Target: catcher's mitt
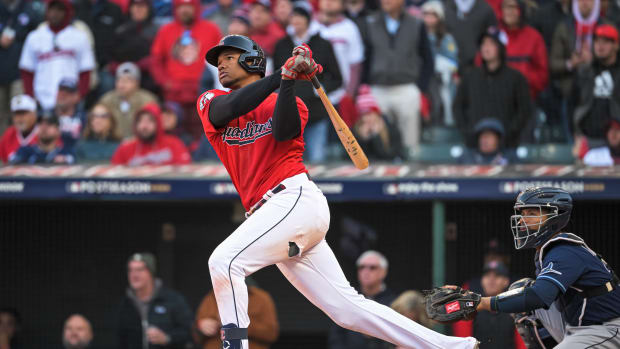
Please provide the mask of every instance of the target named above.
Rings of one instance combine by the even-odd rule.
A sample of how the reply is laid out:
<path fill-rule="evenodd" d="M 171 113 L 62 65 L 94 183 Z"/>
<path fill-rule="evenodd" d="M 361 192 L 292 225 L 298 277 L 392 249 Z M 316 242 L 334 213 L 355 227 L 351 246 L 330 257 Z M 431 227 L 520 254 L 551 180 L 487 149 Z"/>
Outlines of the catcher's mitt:
<path fill-rule="evenodd" d="M 458 287 L 456 289 L 446 288 L 435 288 L 431 290 L 424 291 L 425 295 L 426 311 L 429 317 L 433 320 L 444 323 L 449 323 L 461 320 L 471 320 L 476 314 L 476 308 L 480 301 L 482 296 L 478 294 Z"/>

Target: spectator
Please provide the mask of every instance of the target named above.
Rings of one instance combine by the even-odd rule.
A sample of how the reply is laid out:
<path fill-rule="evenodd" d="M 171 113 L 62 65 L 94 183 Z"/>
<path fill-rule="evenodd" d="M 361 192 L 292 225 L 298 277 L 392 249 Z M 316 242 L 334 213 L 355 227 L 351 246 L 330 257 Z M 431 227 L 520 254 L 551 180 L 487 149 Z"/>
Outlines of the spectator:
<path fill-rule="evenodd" d="M 482 66 L 473 68 L 464 75 L 457 91 L 453 110 L 458 128 L 465 134 L 466 138 L 472 139 L 474 128 L 480 119 L 491 115 L 502 122 L 505 132 L 506 147 L 515 148 L 518 144 L 522 128 L 529 122 L 532 115 L 532 105 L 526 79 L 517 71 L 507 66 L 505 62 L 505 37 L 496 27 L 490 27 L 486 33 L 479 40 Z"/>
<path fill-rule="evenodd" d="M 286 36 L 276 44 L 274 56 L 274 67 L 282 67 L 295 47 L 304 43 L 308 44 L 312 50 L 314 59 L 323 66 L 323 73 L 317 76 L 325 91 L 329 94 L 342 86 L 342 77 L 340 73 L 337 60 L 330 42 L 322 38 L 316 29 L 310 30 L 312 9 L 309 3 L 301 0 L 296 2 L 290 19 L 292 34 Z M 305 82 L 296 85 L 296 95 L 301 98 L 307 107 L 310 115 L 307 126 L 304 131 L 304 138 L 306 142 L 306 152 L 304 158 L 311 162 L 322 162 L 326 160 L 327 152 L 328 134 L 330 123 L 326 109 L 317 95 L 311 83 Z"/>
<path fill-rule="evenodd" d="M 96 104 L 91 111 L 88 118 L 83 135 L 83 139 L 79 141 L 76 146 L 76 155 L 79 161 L 109 161 L 118 147 L 121 138 L 116 124 L 116 120 L 104 104 Z"/>
<path fill-rule="evenodd" d="M 115 30 L 116 42 L 112 50 L 113 60 L 108 66 L 108 71 L 113 73 L 117 71 L 117 66 L 123 62 L 133 62 L 140 68 L 141 74 L 141 85 L 152 91 L 156 91 L 157 88 L 150 74 L 150 50 L 155 37 L 160 27 L 153 22 L 153 9 L 150 0 L 131 0 L 129 4 L 129 15 L 126 21 Z"/>
<path fill-rule="evenodd" d="M 452 114 L 452 103 L 456 90 L 456 83 L 455 78 L 458 67 L 458 49 L 454 37 L 446 31 L 445 14 L 443 4 L 438 0 L 426 2 L 422 7 L 423 18 L 434 59 L 435 72 L 439 82 L 439 96 L 442 106 L 444 124 L 452 126 L 454 123 L 454 118 Z"/>
<path fill-rule="evenodd" d="M 524 0 L 503 0 L 501 9 L 502 13 L 501 24 L 501 28 L 507 33 L 506 58 L 507 64 L 512 68 L 521 72 L 528 82 L 530 94 L 534 100 L 538 97 L 539 93 L 545 89 L 549 81 L 548 62 L 547 52 L 543 38 L 535 29 L 525 23 L 525 4 Z"/>
<path fill-rule="evenodd" d="M 604 146 L 592 149 L 587 152 L 583 160 L 585 165 L 592 166 L 611 166 L 620 164 L 620 121 L 616 119 L 612 119 L 608 122 L 606 134 L 606 145 Z"/>
<path fill-rule="evenodd" d="M 179 116 L 182 112 L 178 106 L 178 105 L 172 102 L 166 102 L 162 108 L 162 122 L 163 128 L 165 133 L 171 135 L 178 136 L 179 131 L 178 127 L 179 121 Z"/>
<path fill-rule="evenodd" d="M 372 14 L 372 9 L 369 8 L 366 0 L 345 0 L 345 15 L 359 25 L 365 21 L 365 19 L 368 15 Z"/>
<path fill-rule="evenodd" d="M 186 348 L 191 342 L 192 313 L 183 296 L 176 291 L 166 288 L 160 279 L 156 278 L 156 259 L 152 253 L 136 253 L 129 258 L 127 274 L 129 286 L 120 306 L 118 325 L 118 343 L 117 348 L 121 349 L 162 348 Z"/>
<path fill-rule="evenodd" d="M 184 130 L 197 140 L 203 133 L 202 125 L 196 113 L 195 103 L 198 96 L 199 83 L 205 66 L 204 59 L 207 50 L 219 42 L 221 36 L 218 26 L 208 21 L 200 19 L 200 5 L 199 0 L 174 0 L 174 6 L 175 20 L 161 28 L 156 37 L 151 50 L 152 57 L 151 72 L 155 80 L 162 88 L 165 101 L 171 101 L 179 103 L 182 107 L 184 112 L 183 118 L 185 122 Z"/>
<path fill-rule="evenodd" d="M 29 32 L 36 28 L 41 20 L 35 3 L 31 1 L 15 0 L 0 1 L 0 28 L 2 28 L 0 35 L 0 62 L 2 62 L 2 68 L 0 71 L 0 135 L 4 132 L 6 128 L 10 126 L 10 99 L 19 94 L 23 93 L 23 87 L 20 78 L 18 66 L 20 55 L 25 39 Z"/>
<path fill-rule="evenodd" d="M 249 11 L 249 17 L 251 25 L 251 29 L 250 38 L 254 40 L 264 51 L 267 56 L 273 56 L 276 43 L 285 36 L 285 32 L 281 27 L 273 18 L 271 12 L 271 0 L 255 0 L 252 4 Z"/>
<path fill-rule="evenodd" d="M 76 10 L 76 18 L 86 23 L 93 35 L 95 40 L 95 54 L 96 60 L 100 69 L 99 78 L 99 87 L 98 96 L 113 88 L 113 80 L 108 71 L 107 64 L 113 60 L 113 54 L 116 43 L 115 31 L 122 23 L 124 19 L 121 9 L 117 4 L 108 0 L 78 0 L 75 2 Z"/>
<path fill-rule="evenodd" d="M 274 8 L 274 17 L 276 22 L 278 23 L 282 30 L 286 31 L 289 24 L 289 22 L 293 9 L 294 5 L 291 0 L 276 0 Z M 312 7 L 310 12 L 312 15 Z M 305 0 L 300 1 L 305 2 Z M 296 2 L 300 0 L 294 1 Z"/>
<path fill-rule="evenodd" d="M 118 66 L 116 73 L 115 89 L 103 95 L 99 103 L 105 105 L 115 118 L 118 129 L 122 138 L 128 138 L 132 136 L 133 132 L 133 117 L 145 104 L 157 102 L 157 97 L 149 91 L 140 88 L 140 82 L 141 74 L 138 66 L 130 62 L 126 62 Z"/>
<path fill-rule="evenodd" d="M 356 263 L 358 271 L 358 280 L 360 284 L 360 291 L 363 296 L 384 305 L 389 306 L 396 298 L 390 289 L 386 287 L 384 281 L 387 275 L 388 267 L 388 261 L 382 254 L 376 251 L 370 250 L 361 254 Z M 385 342 L 378 339 L 366 336 L 360 333 L 348 330 L 333 324 L 332 324 L 328 338 L 328 349 L 355 349 L 376 348 L 385 345 Z"/>
<path fill-rule="evenodd" d="M 551 53 L 551 48 L 553 35 L 558 24 L 571 18 L 570 11 L 571 0 L 553 0 L 542 4 L 540 9 L 532 16 L 530 23 L 543 37 L 548 53 Z"/>
<path fill-rule="evenodd" d="M 619 48 L 619 37 L 617 29 L 611 25 L 600 25 L 595 29 L 594 50 L 594 58 L 591 65 L 583 67 L 577 71 L 573 100 L 577 105 L 573 115 L 576 133 L 580 136 L 587 136 L 589 143 L 596 144 L 597 140 L 602 141 L 605 137 L 605 128 L 611 117 L 613 108 L 620 108 L 620 60 L 618 56 Z"/>
<path fill-rule="evenodd" d="M 227 35 L 232 16 L 236 6 L 236 0 L 216 0 L 206 8 L 202 12 L 202 17 L 210 21 L 218 26 L 222 34 Z"/>
<path fill-rule="evenodd" d="M 550 57 L 550 70 L 552 82 L 555 88 L 559 90 L 564 99 L 568 98 L 572 90 L 574 73 L 577 70 L 590 64 L 592 60 L 592 36 L 594 32 L 594 28 L 599 22 L 599 0 L 574 0 L 572 4 L 572 13 L 574 18 L 568 18 L 564 21 L 559 23 L 553 35 L 551 52 Z"/>
<path fill-rule="evenodd" d="M 487 118 L 479 120 L 474 129 L 474 133 L 476 149 L 466 149 L 459 159 L 459 162 L 463 164 L 490 165 L 505 165 L 516 162 L 516 157 L 513 151 L 506 150 L 503 146 L 505 133 L 503 125 L 499 120 L 492 118 Z"/>
<path fill-rule="evenodd" d="M 458 55 L 459 71 L 464 73 L 466 69 L 472 66 L 479 47 L 478 40 L 486 31 L 488 27 L 496 25 L 497 21 L 496 17 L 492 9 L 486 0 L 447 0 L 445 3 L 446 27 L 447 31 L 453 35 L 456 41 L 458 48 Z"/>
<path fill-rule="evenodd" d="M 19 313 L 15 309 L 11 308 L 0 308 L 0 349 L 20 349 L 22 348 L 19 335 L 21 328 L 21 317 Z"/>
<path fill-rule="evenodd" d="M 409 290 L 404 292 L 391 303 L 390 307 L 401 314 L 425 327 L 433 329 L 433 322 L 427 316 L 425 305 L 425 298 L 420 292 L 413 290 Z M 396 347 L 396 349 L 400 349 L 400 347 Z"/>
<path fill-rule="evenodd" d="M 249 10 L 246 6 L 242 6 L 233 12 L 232 18 L 228 28 L 228 35 L 238 35 L 249 36 L 251 26 L 249 16 Z M 211 66 L 210 64 L 206 66 Z M 217 68 L 214 69 L 217 71 Z"/>
<path fill-rule="evenodd" d="M 81 136 L 83 125 L 85 121 L 85 116 L 83 111 L 78 88 L 78 81 L 73 79 L 65 78 L 59 83 L 56 101 L 56 105 L 54 109 L 54 114 L 58 119 L 60 124 L 61 138 L 65 147 L 73 147 Z"/>
<path fill-rule="evenodd" d="M 63 348 L 68 349 L 84 349 L 89 348 L 93 338 L 93 333 L 91 323 L 83 315 L 77 314 L 73 314 L 65 321 L 63 333 Z"/>
<path fill-rule="evenodd" d="M 514 325 L 514 320 L 510 314 L 504 313 L 485 311 L 480 311 L 473 321 L 459 321 L 453 325 L 453 334 L 460 337 L 473 336 L 481 342 L 481 349 L 526 349 L 524 344 Z M 481 282 L 483 296 L 495 296 L 507 290 L 510 283 L 509 272 L 507 267 L 499 261 L 492 261 L 484 265 Z"/>
<path fill-rule="evenodd" d="M 318 25 L 321 37 L 327 40 L 332 44 L 339 66 L 343 81 L 343 88 L 336 90 L 330 94 L 330 99 L 335 105 L 339 104 L 344 96 L 347 95 L 348 103 L 352 103 L 351 99 L 356 93 L 360 83 L 362 68 L 362 63 L 364 59 L 364 46 L 361 36 L 360 31 L 354 22 L 344 16 L 344 0 L 319 0 L 319 10 L 317 16 L 317 22 L 313 25 Z"/>
<path fill-rule="evenodd" d="M 6 130 L 0 139 L 0 159 L 3 163 L 7 163 L 14 155 L 17 150 L 21 147 L 36 144 L 38 132 L 37 117 L 37 108 L 36 101 L 28 95 L 19 95 L 11 98 L 11 106 L 13 125 Z"/>
<path fill-rule="evenodd" d="M 248 312 L 250 320 L 248 331 L 249 346 L 253 349 L 267 349 L 276 341 L 279 331 L 279 326 L 274 302 L 269 293 L 255 285 L 251 278 L 245 278 L 248 285 Z M 203 299 L 197 311 L 195 323 L 195 337 L 196 341 L 204 349 L 218 349 L 222 347 L 220 335 L 221 322 L 214 293 L 211 290 Z"/>
<path fill-rule="evenodd" d="M 75 161 L 74 151 L 73 147 L 62 146 L 60 127 L 58 118 L 53 115 L 40 119 L 39 126 L 38 139 L 36 144 L 32 145 L 21 146 L 10 160 L 10 164 L 73 164 Z"/>
<path fill-rule="evenodd" d="M 427 102 L 426 97 L 422 95 L 427 91 L 430 79 L 434 70 L 434 62 L 431 48 L 423 21 L 412 16 L 405 11 L 404 0 L 381 0 L 381 11 L 368 17 L 363 31 L 363 35 L 368 53 L 367 60 L 367 79 L 382 111 L 390 117 L 394 118 L 393 122 L 398 125 L 404 145 L 411 152 L 418 146 L 421 131 L 420 114 L 422 104 Z"/>
<path fill-rule="evenodd" d="M 131 139 L 121 144 L 114 154 L 111 160 L 113 164 L 134 166 L 145 165 L 177 165 L 189 163 L 191 159 L 188 150 L 180 139 L 174 136 L 165 134 L 162 123 L 161 112 L 157 104 L 151 103 L 144 106 L 141 110 L 136 113 L 134 121 L 134 127 L 135 139 Z"/>
<path fill-rule="evenodd" d="M 86 95 L 89 89 L 90 73 L 95 67 L 95 63 L 91 46 L 85 33 L 71 24 L 73 17 L 73 6 L 69 0 L 51 0 L 47 3 L 46 22 L 28 35 L 22 51 L 19 65 L 25 93 L 37 98 L 43 109 L 49 111 L 53 109 L 56 101 L 57 89 L 61 80 L 65 78 L 71 78 L 79 81 L 79 90 L 82 97 Z"/>
<path fill-rule="evenodd" d="M 368 85 L 361 85 L 356 104 L 358 112 L 360 116 L 353 129 L 355 136 L 365 153 L 370 159 L 385 160 L 393 160 L 398 157 L 403 159 L 400 133 L 395 124 L 390 122 L 388 118 L 384 117 Z"/>

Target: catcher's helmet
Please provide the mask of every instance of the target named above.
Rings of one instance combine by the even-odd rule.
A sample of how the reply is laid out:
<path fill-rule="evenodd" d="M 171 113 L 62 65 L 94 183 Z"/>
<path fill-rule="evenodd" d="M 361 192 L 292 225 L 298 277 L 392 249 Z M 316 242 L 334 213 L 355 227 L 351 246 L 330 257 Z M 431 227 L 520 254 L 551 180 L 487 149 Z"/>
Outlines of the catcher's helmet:
<path fill-rule="evenodd" d="M 227 49 L 236 49 L 242 51 L 242 53 L 237 61 L 248 73 L 258 73 L 264 78 L 266 67 L 266 60 L 265 55 L 261 47 L 254 41 L 246 36 L 238 35 L 228 35 L 221 39 L 218 45 L 214 46 L 206 53 L 205 60 L 210 64 L 216 67 L 218 66 L 218 57 L 221 52 Z"/>
<path fill-rule="evenodd" d="M 541 245 L 567 225 L 570 218 L 572 207 L 572 199 L 569 193 L 559 188 L 547 187 L 534 187 L 521 192 L 518 196 L 514 207 L 515 215 L 511 216 L 511 227 L 513 234 L 516 249 L 527 248 L 534 248 Z M 522 218 L 521 210 L 525 208 L 537 208 L 539 211 L 539 216 L 548 218 L 541 224 L 526 224 Z M 547 209 L 549 212 L 543 214 L 543 209 Z M 539 226 L 534 230 L 532 226 Z"/>

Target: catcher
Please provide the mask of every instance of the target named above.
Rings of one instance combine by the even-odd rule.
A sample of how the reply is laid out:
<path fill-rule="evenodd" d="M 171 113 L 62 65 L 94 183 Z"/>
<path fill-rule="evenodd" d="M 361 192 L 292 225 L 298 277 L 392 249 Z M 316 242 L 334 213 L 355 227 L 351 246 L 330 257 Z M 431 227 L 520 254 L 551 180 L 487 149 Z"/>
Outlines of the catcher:
<path fill-rule="evenodd" d="M 446 286 L 427 292 L 427 311 L 430 318 L 443 322 L 450 322 L 470 319 L 480 310 L 514 313 L 523 313 L 538 320 L 559 344 L 555 348 L 563 349 L 602 348 L 620 348 L 620 281 L 608 264 L 577 235 L 560 231 L 568 224 L 572 208 L 572 197 L 565 191 L 558 188 L 536 188 L 526 189 L 518 195 L 514 209 L 516 214 L 511 217 L 511 227 L 516 249 L 535 248 L 536 279 L 530 282 L 517 281 L 509 291 L 494 297 L 484 297 L 455 286 Z M 518 315 L 517 322 L 524 317 Z"/>

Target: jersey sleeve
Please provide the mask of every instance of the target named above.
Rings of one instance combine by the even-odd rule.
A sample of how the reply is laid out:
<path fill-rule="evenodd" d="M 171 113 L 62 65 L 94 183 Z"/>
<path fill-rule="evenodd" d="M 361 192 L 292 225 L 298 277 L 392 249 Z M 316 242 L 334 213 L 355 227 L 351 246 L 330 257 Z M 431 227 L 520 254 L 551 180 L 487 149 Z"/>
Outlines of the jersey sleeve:
<path fill-rule="evenodd" d="M 28 35 L 22 49 L 22 51 L 19 62 L 19 68 L 25 70 L 29 71 L 34 72 L 36 65 L 36 59 L 33 46 L 33 32 L 29 35 Z"/>
<path fill-rule="evenodd" d="M 78 52 L 77 63 L 78 61 L 78 68 L 80 72 L 84 72 L 89 71 L 95 69 L 95 61 L 93 49 L 88 40 L 87 35 L 79 31 L 80 35 L 80 40 L 81 44 L 79 46 L 80 48 Z"/>
<path fill-rule="evenodd" d="M 220 134 L 224 128 L 217 128 L 213 125 L 209 119 L 209 110 L 210 104 L 215 97 L 222 95 L 227 94 L 227 92 L 220 90 L 210 90 L 200 95 L 197 101 L 197 111 L 202 123 L 207 138 L 211 139 L 211 136 L 215 134 Z"/>
<path fill-rule="evenodd" d="M 542 268 L 538 275 L 536 280 L 546 280 L 550 281 L 564 293 L 568 290 L 570 286 L 576 282 L 583 273 L 585 269 L 585 262 L 575 250 L 582 247 L 567 245 L 561 245 L 555 247 L 547 253 L 543 259 Z"/>

